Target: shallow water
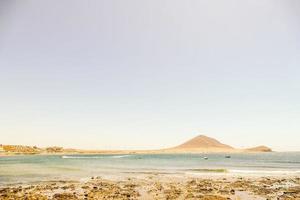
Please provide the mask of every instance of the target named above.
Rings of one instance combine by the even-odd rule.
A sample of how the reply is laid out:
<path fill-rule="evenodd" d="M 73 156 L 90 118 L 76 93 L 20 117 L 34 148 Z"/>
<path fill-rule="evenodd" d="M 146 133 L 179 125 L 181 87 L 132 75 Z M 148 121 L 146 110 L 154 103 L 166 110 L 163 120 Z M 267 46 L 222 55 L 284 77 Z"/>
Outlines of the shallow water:
<path fill-rule="evenodd" d="M 120 176 L 132 173 L 174 173 L 180 175 L 188 174 L 189 175 L 214 174 L 225 174 L 256 175 L 260 176 L 269 175 L 300 175 L 300 152 L 296 153 L 281 153 L 235 154 L 177 154 L 133 155 L 42 155 L 22 156 L 0 157 L 0 184 L 21 183 L 48 180 L 71 179 L 86 178 L 92 176 Z"/>

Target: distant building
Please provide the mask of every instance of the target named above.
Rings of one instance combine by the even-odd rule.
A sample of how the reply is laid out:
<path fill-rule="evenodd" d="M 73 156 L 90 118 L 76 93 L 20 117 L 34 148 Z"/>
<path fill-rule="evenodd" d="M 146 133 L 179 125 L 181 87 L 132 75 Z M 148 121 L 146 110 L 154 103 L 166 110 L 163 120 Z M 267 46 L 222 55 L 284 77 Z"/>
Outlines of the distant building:
<path fill-rule="evenodd" d="M 0 144 L 0 153 L 3 152 L 5 152 L 5 149 L 4 151 L 3 146 L 4 145 Z"/>

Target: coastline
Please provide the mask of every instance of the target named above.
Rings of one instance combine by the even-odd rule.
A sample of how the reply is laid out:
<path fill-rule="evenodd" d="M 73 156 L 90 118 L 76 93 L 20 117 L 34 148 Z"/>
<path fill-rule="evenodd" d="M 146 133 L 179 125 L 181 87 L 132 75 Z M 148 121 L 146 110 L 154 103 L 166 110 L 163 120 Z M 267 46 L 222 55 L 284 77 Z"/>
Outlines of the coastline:
<path fill-rule="evenodd" d="M 239 153 L 247 154 L 266 153 L 270 153 L 272 152 L 250 151 L 234 149 L 236 150 L 230 150 L 226 151 L 221 149 L 222 150 L 196 149 L 193 150 L 189 149 L 185 150 L 167 149 L 163 149 L 161 150 L 79 150 L 73 151 L 51 152 L 33 152 L 29 153 L 23 152 L 6 152 L 0 153 L 0 157 L 7 156 L 15 156 L 22 155 L 20 156 L 35 155 L 111 155 L 121 155 L 130 154 L 135 155 L 158 154 L 241 154 Z M 284 152 L 277 152 L 280 153 L 286 153 Z"/>
<path fill-rule="evenodd" d="M 129 199 L 152 200 L 175 199 L 182 200 L 187 199 L 194 200 L 198 199 L 209 200 L 267 200 L 300 199 L 300 173 L 296 159 L 294 165 L 289 164 L 300 154 L 290 154 L 288 159 L 281 164 L 277 163 L 278 159 L 282 158 L 282 154 L 275 153 L 259 153 L 255 155 L 250 155 L 254 152 L 244 152 L 240 154 L 225 152 L 203 153 L 198 155 L 181 153 L 185 155 L 173 154 L 166 155 L 161 154 L 146 155 L 139 152 L 117 151 L 108 151 L 103 154 L 86 152 L 72 154 L 68 152 L 28 155 L 22 156 L 21 154 L 2 159 L 0 182 L 0 199 L 8 200 L 12 199 L 43 200 L 58 200 L 69 199 L 73 200 L 106 199 Z M 239 168 L 240 159 L 247 161 Z M 276 163 L 267 164 L 269 158 Z M 261 168 L 256 168 L 252 165 L 256 162 L 257 167 L 261 166 Z M 291 171 L 280 171 L 286 169 Z"/>
<path fill-rule="evenodd" d="M 209 175 L 201 177 L 185 176 L 181 176 L 170 174 L 161 174 L 153 172 L 148 174 L 132 174 L 116 178 L 88 177 L 86 179 L 74 180 L 63 180 L 47 181 L 21 185 L 17 184 L 0 187 L 0 198 L 5 200 L 12 199 L 26 199 L 30 200 L 37 199 L 51 199 L 56 200 L 69 199 L 73 200 L 78 199 L 117 199 L 121 200 L 130 199 L 137 199 L 146 200 L 155 199 L 159 200 L 168 199 L 176 199 L 181 200 L 185 199 L 220 200 L 234 199 L 238 200 L 267 199 L 300 199 L 300 177 L 254 177 L 248 176 L 244 177 L 232 176 L 213 176 Z"/>
<path fill-rule="evenodd" d="M 46 147 L 42 148 L 35 146 L 13 145 L 0 145 L 0 153 L 9 154 L 30 154 L 28 155 L 37 154 L 44 154 L 48 155 L 57 154 L 173 154 L 196 153 L 238 153 L 251 152 L 255 153 L 262 152 L 272 152 L 272 149 L 266 146 L 257 146 L 252 148 L 242 149 L 233 147 L 229 145 L 224 144 L 213 138 L 208 137 L 204 135 L 200 135 L 191 139 L 180 145 L 173 147 L 169 148 L 146 150 L 87 150 L 72 148 L 65 148 L 57 146 Z"/>

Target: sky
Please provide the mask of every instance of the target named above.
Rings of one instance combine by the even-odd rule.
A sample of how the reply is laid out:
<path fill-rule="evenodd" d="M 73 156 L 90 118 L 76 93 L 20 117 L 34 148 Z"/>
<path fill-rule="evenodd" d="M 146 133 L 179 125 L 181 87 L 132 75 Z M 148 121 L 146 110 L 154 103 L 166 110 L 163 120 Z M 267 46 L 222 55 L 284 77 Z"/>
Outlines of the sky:
<path fill-rule="evenodd" d="M 263 144 L 279 151 L 300 151 L 300 1 L 296 0 L 158 0 L 43 0 L 1 0 L 0 5 L 0 144 L 11 144 L 36 145 L 44 147 L 55 145 L 67 147 L 90 149 L 151 149 L 175 146 L 195 136 L 202 134 L 216 138 L 224 143 L 240 148 L 249 147 Z"/>

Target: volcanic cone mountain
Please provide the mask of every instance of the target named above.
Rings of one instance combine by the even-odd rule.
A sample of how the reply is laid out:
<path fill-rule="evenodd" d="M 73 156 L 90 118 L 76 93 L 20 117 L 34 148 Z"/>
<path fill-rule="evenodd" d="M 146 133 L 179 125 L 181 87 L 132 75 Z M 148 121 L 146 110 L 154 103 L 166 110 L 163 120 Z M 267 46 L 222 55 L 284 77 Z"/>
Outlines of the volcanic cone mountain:
<path fill-rule="evenodd" d="M 198 150 L 196 149 L 201 149 L 214 150 L 212 149 L 219 150 L 234 150 L 234 148 L 228 145 L 224 144 L 213 138 L 208 137 L 203 135 L 200 135 L 174 148 L 175 149 L 179 150 L 181 149 L 185 150 L 192 149 Z"/>

